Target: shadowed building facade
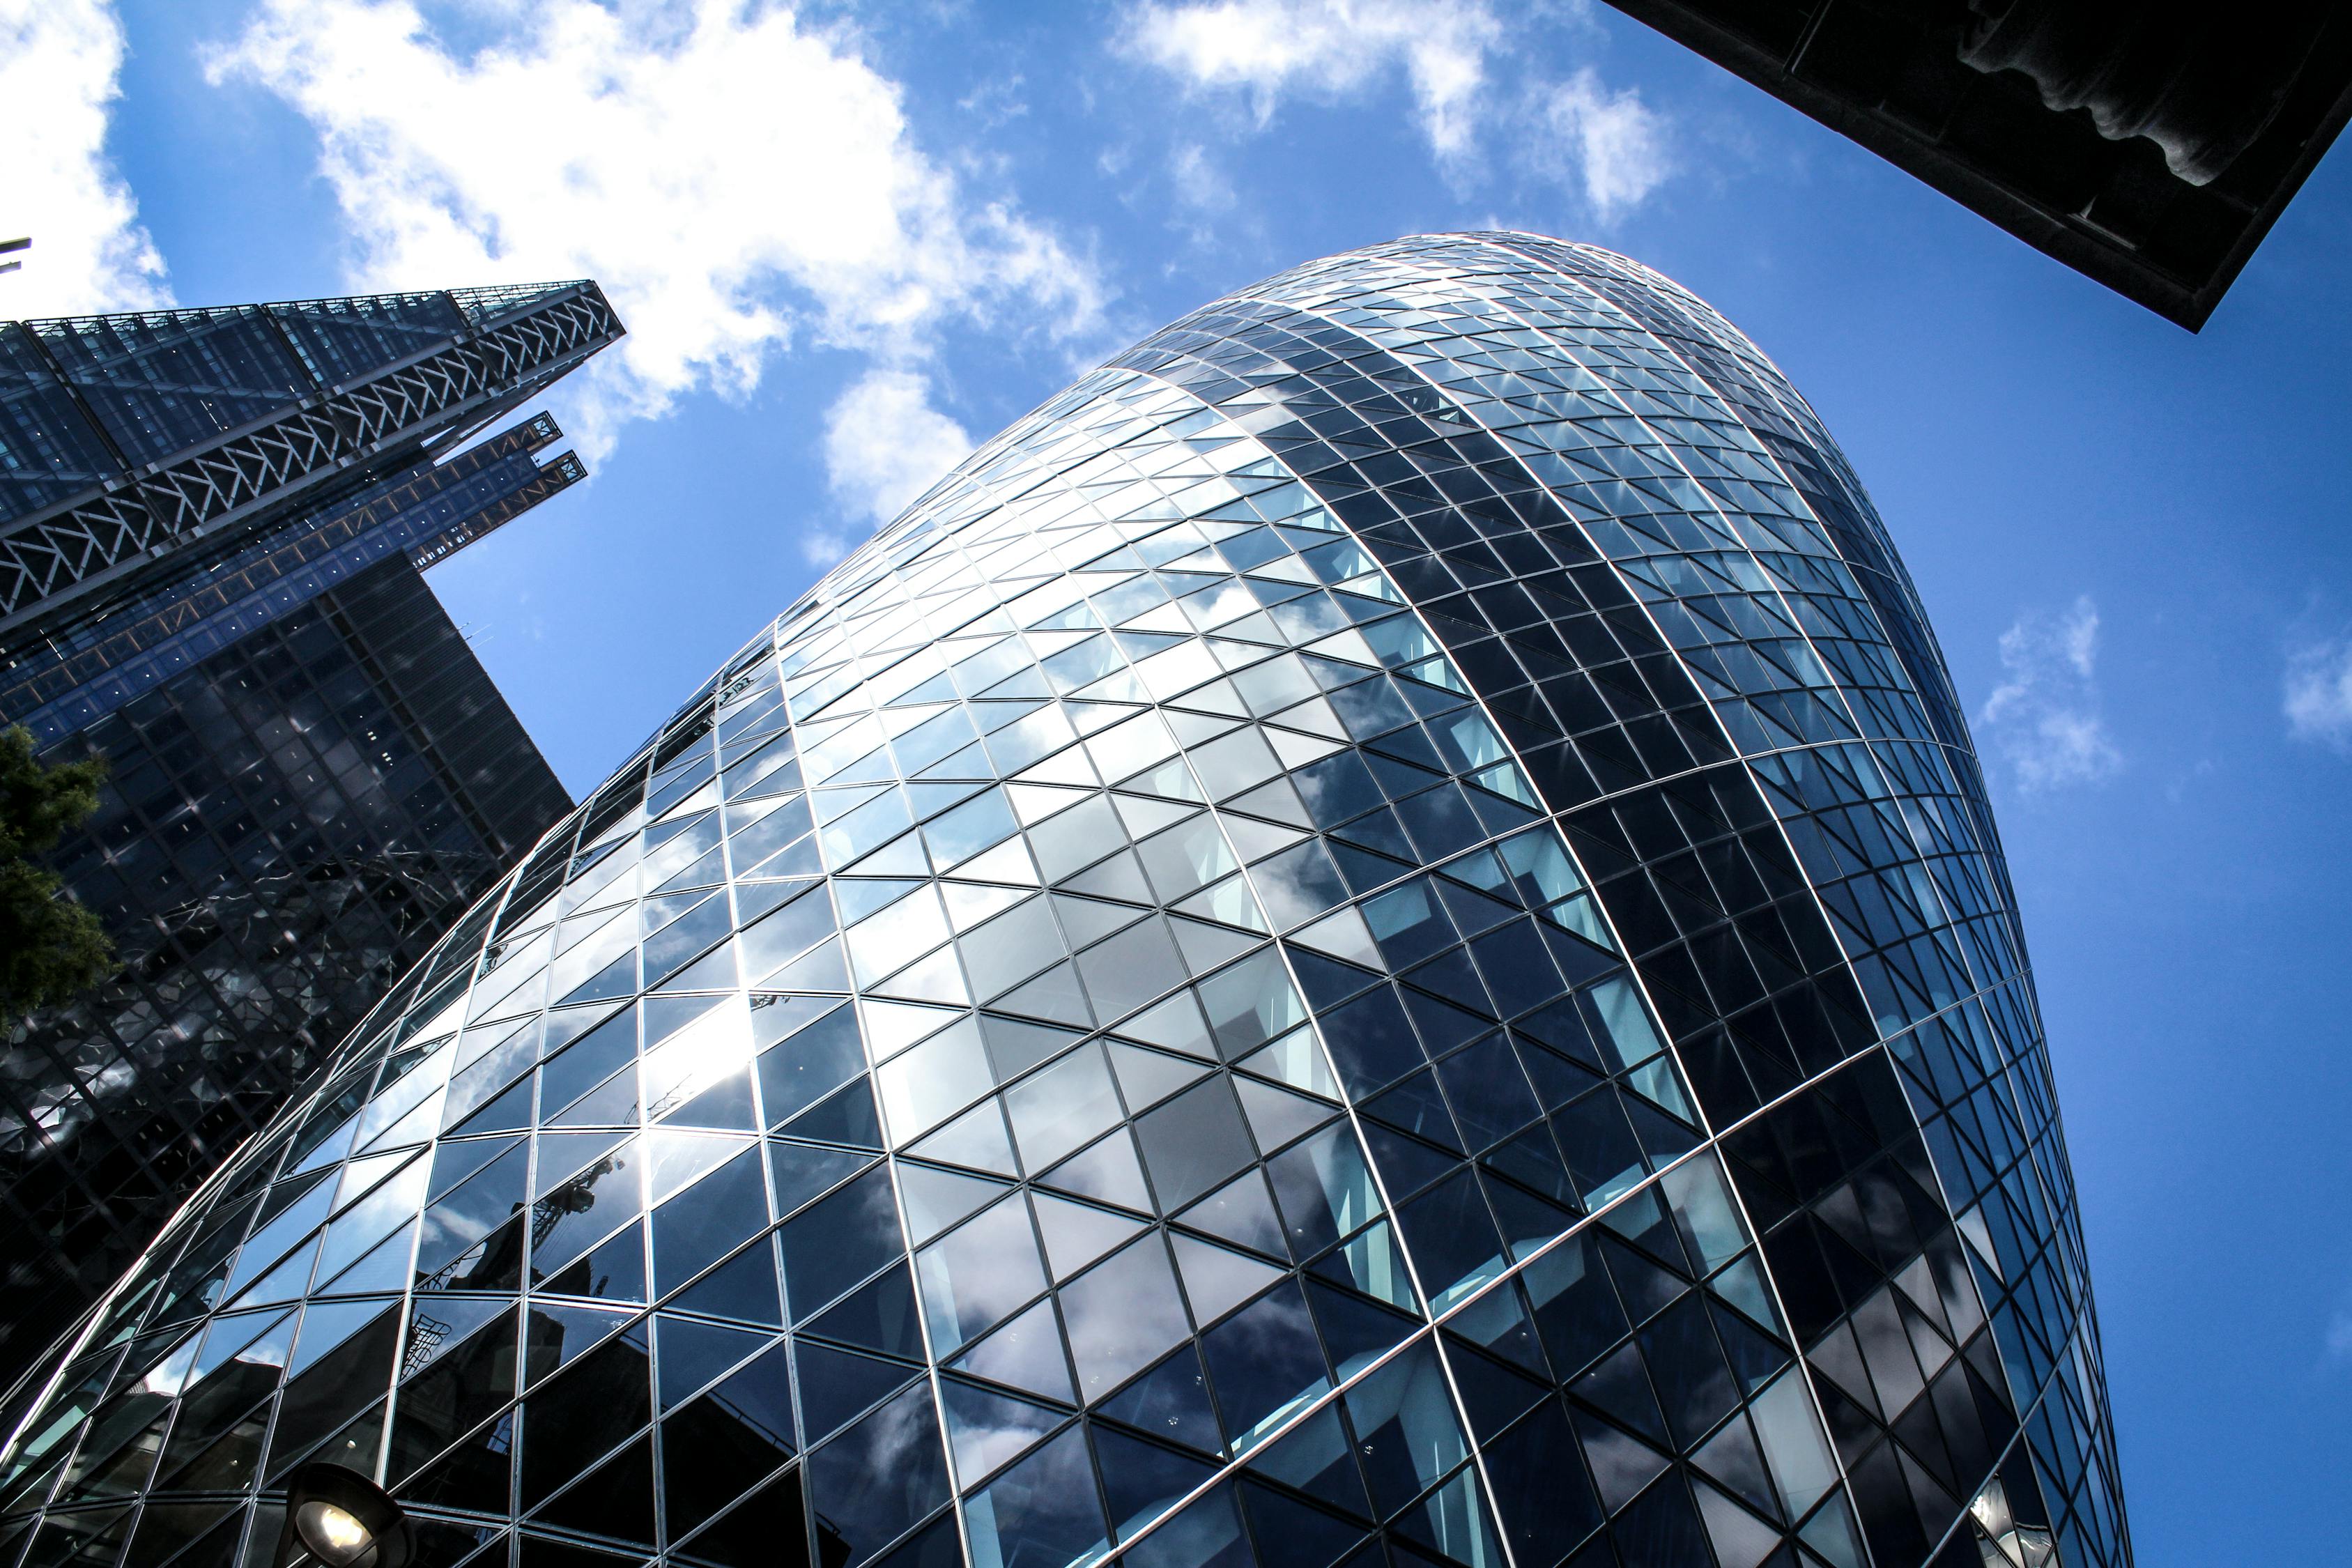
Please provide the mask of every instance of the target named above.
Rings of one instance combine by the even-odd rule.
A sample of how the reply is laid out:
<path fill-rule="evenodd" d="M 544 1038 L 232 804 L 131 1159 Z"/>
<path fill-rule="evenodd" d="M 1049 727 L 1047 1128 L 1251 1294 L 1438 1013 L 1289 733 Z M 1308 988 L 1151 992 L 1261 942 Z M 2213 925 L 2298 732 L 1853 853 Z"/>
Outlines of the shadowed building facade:
<path fill-rule="evenodd" d="M 0 1556 L 19 1568 L 228 1568 L 276 1536 L 288 1471 L 320 1457 L 379 1478 L 412 1514 L 427 1566 L 1057 1568 L 1113 1559 L 1135 1568 L 1904 1568 L 1927 1563 L 2119 1568 L 2129 1557 L 2081 1240 L 2026 963 L 1978 769 L 1948 679 L 1886 532 L 1814 416 L 1751 343 L 1673 283 L 1602 250 L 1506 233 L 1415 237 L 1311 264 L 1203 308 L 1102 367 L 982 448 L 744 647 L 377 1005 L 293 1109 L 225 1166 L 61 1355 L 0 1465 Z"/>
<path fill-rule="evenodd" d="M 2235 6 L 2182 0 L 1612 0 L 1609 3 L 1843 134 L 2047 254 L 2191 331 L 2199 331 L 2352 114 L 2352 18 L 2337 7 L 2262 1 Z"/>
<path fill-rule="evenodd" d="M 9 1381 L 120 1273 L 199 1179 L 257 1127 L 381 994 L 572 803 L 419 573 L 583 474 L 543 414 L 456 451 L 619 332 L 593 283 L 0 323 L 0 722 L 25 724 L 52 762 L 99 752 L 112 767 L 99 812 L 48 859 L 117 942 L 122 972 L 80 1000 L 14 1023 L 0 1066 L 0 1381 Z"/>

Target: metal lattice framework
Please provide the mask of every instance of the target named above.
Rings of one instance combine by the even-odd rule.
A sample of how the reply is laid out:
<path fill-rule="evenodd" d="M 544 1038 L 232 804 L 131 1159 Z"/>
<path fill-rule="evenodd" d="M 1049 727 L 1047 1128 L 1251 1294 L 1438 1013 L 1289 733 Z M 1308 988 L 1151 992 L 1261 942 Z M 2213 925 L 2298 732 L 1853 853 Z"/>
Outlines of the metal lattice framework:
<path fill-rule="evenodd" d="M 219 614 L 243 594 L 351 544 L 433 495 L 441 495 L 500 461 L 542 450 L 562 437 L 561 428 L 544 411 L 442 462 L 422 464 L 383 493 L 353 504 L 335 504 L 291 535 L 278 534 L 257 560 L 246 561 L 244 569 L 210 574 L 201 586 L 184 583 L 160 599 L 118 601 L 110 608 L 101 634 L 47 660 L 19 666 L 0 676 L 0 715 L 17 722 L 109 670 Z M 586 475 L 583 463 L 568 450 L 556 456 L 514 493 L 469 511 L 409 548 L 410 559 L 421 571 L 510 521 Z"/>
<path fill-rule="evenodd" d="M 586 477 L 585 464 L 572 451 L 558 454 L 541 468 L 537 476 L 506 498 L 483 507 L 424 546 L 411 551 L 411 563 L 422 570 L 457 552 L 532 509 L 554 494 Z"/>
<path fill-rule="evenodd" d="M 415 441 L 472 421 L 529 395 L 625 331 L 597 285 L 584 280 L 536 306 L 360 382 L 303 400 L 286 413 L 166 463 L 34 514 L 0 535 L 0 633 L 9 632 L 94 588 L 149 551 L 228 524 L 262 502 L 352 467 L 400 442 Z"/>
<path fill-rule="evenodd" d="M 289 1475 L 322 1457 L 379 1481 L 414 1519 L 422 1568 L 2127 1568 L 2131 1561 L 2082 1235 L 2025 952 L 1972 749 L 1911 584 L 1858 480 L 1800 395 L 1738 330 L 1673 283 L 1622 258 L 1527 234 L 1421 236 L 1310 264 L 1204 307 L 1097 371 L 978 450 L 742 648 L 377 1006 L 297 1103 L 226 1164 L 31 1391 L 0 1468 L 0 1568 L 217 1568 L 277 1539 Z"/>

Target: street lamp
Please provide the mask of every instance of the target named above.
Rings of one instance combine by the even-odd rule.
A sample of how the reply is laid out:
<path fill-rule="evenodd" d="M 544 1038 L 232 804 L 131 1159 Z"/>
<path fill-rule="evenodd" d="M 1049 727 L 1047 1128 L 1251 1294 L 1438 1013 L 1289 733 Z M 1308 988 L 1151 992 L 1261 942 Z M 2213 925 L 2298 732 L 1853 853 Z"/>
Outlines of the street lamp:
<path fill-rule="evenodd" d="M 404 1512 L 383 1489 L 357 1473 L 329 1463 L 311 1463 L 299 1468 L 288 1479 L 288 1513 L 275 1560 L 275 1568 L 290 1568 L 307 1556 L 326 1568 L 404 1568 L 414 1550 L 413 1530 Z"/>
<path fill-rule="evenodd" d="M 16 239 L 0 240 L 0 256 L 27 249 L 32 242 L 28 237 L 20 237 Z M 0 262 L 0 274 L 21 268 L 22 262 L 17 260 Z"/>

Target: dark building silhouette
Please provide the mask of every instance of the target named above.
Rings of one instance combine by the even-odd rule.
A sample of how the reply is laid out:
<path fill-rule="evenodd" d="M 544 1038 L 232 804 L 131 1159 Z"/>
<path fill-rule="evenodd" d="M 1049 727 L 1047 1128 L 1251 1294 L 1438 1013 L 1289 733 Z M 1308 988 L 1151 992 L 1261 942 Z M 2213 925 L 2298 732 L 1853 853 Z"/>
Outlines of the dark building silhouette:
<path fill-rule="evenodd" d="M 544 414 L 457 450 L 620 332 L 592 283 L 0 323 L 0 722 L 26 724 L 53 761 L 100 752 L 112 765 L 99 813 L 50 858 L 78 898 L 100 914 L 124 959 L 117 979 L 10 1029 L 0 1075 L 0 1384 L 72 1321 L 222 1155 L 263 1124 L 321 1054 L 571 803 L 419 572 L 583 477 Z"/>
<path fill-rule="evenodd" d="M 1852 139 L 2059 260 L 2192 331 L 2200 329 L 2352 113 L 2352 15 L 2336 6 L 2257 0 L 2245 5 L 2130 0 L 1612 0 L 1608 2 Z"/>
<path fill-rule="evenodd" d="M 1967 727 L 1889 536 L 1829 436 L 1770 362 L 1704 303 L 1622 257 L 1524 234 L 1421 236 L 1306 265 L 1202 308 L 1097 370 L 984 446 L 750 641 L 381 1001 L 292 1106 L 213 1179 L 58 1355 L 0 1458 L 0 1568 L 224 1568 L 277 1535 L 287 1472 L 322 1456 L 379 1479 L 417 1522 L 421 1568 L 2124 1568 L 2130 1559 L 2082 1238 L 2022 940 Z"/>

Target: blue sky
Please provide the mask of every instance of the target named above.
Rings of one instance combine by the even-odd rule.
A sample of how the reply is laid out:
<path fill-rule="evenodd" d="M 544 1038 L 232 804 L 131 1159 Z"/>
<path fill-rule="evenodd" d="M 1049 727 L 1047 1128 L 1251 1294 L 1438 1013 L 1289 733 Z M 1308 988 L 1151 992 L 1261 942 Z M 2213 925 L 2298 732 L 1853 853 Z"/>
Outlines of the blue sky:
<path fill-rule="evenodd" d="M 2352 1428 L 2352 1075 L 2341 1005 L 2352 926 L 2352 556 L 2342 458 L 2352 447 L 2352 153 L 2325 162 L 2202 334 L 2192 337 L 2060 267 L 1793 112 L 1601 6 L 1335 0 L 782 7 L 523 0 L 0 0 L 0 100 L 12 105 L 0 229 L 37 237 L 25 270 L 0 280 L 5 316 L 595 274 L 635 332 L 553 400 L 595 471 L 593 482 L 436 570 L 431 579 L 567 784 L 584 793 L 695 683 L 856 540 L 980 439 L 1166 318 L 1301 259 L 1410 231 L 1506 225 L 1607 243 L 1679 278 L 1747 330 L 1812 399 L 1874 493 L 1926 599 L 1984 751 L 2032 946 L 2092 1253 L 2136 1540 L 2143 1563 L 2336 1559 Z"/>

